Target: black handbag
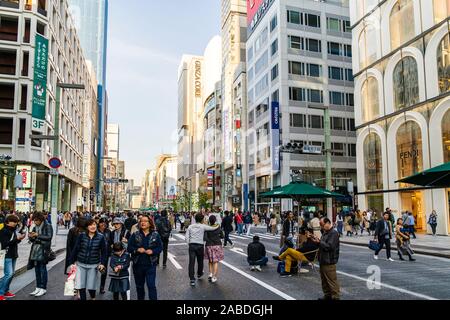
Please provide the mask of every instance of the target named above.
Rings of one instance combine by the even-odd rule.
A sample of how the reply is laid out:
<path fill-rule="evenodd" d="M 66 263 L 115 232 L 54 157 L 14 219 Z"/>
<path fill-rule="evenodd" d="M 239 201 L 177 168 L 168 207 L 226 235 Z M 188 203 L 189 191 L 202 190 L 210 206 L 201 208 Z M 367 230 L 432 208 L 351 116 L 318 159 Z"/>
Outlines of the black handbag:
<path fill-rule="evenodd" d="M 56 254 L 52 249 L 48 249 L 47 251 L 46 249 L 46 260 L 49 262 L 54 261 L 56 258 Z"/>

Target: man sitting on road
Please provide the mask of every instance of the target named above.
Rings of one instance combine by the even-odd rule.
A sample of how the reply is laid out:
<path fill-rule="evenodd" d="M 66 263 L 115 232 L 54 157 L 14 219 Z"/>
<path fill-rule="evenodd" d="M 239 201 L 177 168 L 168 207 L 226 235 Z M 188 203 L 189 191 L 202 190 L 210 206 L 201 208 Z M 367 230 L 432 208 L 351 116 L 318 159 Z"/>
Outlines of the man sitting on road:
<path fill-rule="evenodd" d="M 268 259 L 266 256 L 266 252 L 265 247 L 260 241 L 259 243 L 260 239 L 257 235 L 253 237 L 253 242 L 248 245 L 247 250 L 248 257 L 247 260 L 249 264 L 251 267 L 251 271 L 262 271 L 261 267 L 267 265 Z"/>
<path fill-rule="evenodd" d="M 312 240 L 313 236 L 313 230 L 309 229 L 306 232 L 307 239 L 301 247 L 296 250 L 293 248 L 293 244 L 289 245 L 285 251 L 279 256 L 274 256 L 273 259 L 279 261 L 285 261 L 285 268 L 284 272 L 280 273 L 280 277 L 285 277 L 292 276 L 291 268 L 293 262 L 303 263 L 301 262 L 309 263 L 314 260 L 315 255 L 315 251 L 319 249 L 319 245 Z"/>

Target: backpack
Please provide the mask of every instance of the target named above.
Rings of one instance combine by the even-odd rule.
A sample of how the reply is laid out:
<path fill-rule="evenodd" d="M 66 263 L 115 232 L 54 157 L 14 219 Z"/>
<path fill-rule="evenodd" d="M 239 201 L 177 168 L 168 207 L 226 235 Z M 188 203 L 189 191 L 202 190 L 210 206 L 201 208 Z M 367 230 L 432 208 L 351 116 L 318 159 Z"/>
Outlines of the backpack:
<path fill-rule="evenodd" d="M 168 240 L 170 237 L 171 230 L 170 228 L 169 221 L 161 218 L 161 219 L 158 220 L 157 227 L 158 232 L 162 240 Z"/>

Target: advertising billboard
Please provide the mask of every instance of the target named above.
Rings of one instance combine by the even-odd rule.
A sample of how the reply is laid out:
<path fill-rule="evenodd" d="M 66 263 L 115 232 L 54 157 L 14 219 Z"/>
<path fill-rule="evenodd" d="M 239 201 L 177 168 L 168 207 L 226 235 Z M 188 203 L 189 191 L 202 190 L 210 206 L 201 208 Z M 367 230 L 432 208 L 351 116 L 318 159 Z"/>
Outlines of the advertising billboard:
<path fill-rule="evenodd" d="M 247 0 L 247 24 L 250 32 L 254 30 L 258 23 L 265 15 L 270 7 L 275 1 L 276 0 Z"/>
<path fill-rule="evenodd" d="M 272 167 L 273 173 L 279 172 L 280 168 L 280 151 L 279 153 L 280 145 L 280 107 L 278 102 L 272 102 L 271 109 L 271 114 L 272 148 L 273 152 L 272 163 Z"/>
<path fill-rule="evenodd" d="M 32 168 L 31 166 L 23 165 L 17 165 L 16 169 L 18 173 L 18 174 L 22 176 L 22 181 L 23 185 L 22 188 L 31 188 L 31 181 L 32 171 L 31 173 Z"/>
<path fill-rule="evenodd" d="M 32 130 L 37 132 L 44 133 L 45 129 L 46 99 L 47 99 L 47 80 L 48 58 L 48 39 L 36 33 L 36 35 L 34 67 L 33 98 L 32 101 Z"/>

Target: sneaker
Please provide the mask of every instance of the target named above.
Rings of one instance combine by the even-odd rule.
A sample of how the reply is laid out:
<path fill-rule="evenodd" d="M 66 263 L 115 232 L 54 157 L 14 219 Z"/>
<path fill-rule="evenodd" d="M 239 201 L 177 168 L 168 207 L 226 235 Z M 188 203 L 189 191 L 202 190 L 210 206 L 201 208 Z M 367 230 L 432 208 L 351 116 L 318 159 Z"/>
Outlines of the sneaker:
<path fill-rule="evenodd" d="M 213 277 L 212 273 L 210 273 L 208 277 L 208 280 L 210 283 Z"/>
<path fill-rule="evenodd" d="M 255 271 L 256 267 L 255 266 L 251 266 L 251 271 Z"/>
<path fill-rule="evenodd" d="M 35 297 L 40 297 L 46 294 L 47 290 L 43 289 L 39 289 L 41 290 L 39 292 L 35 294 Z"/>
<path fill-rule="evenodd" d="M 216 283 L 218 279 L 216 278 L 218 277 L 212 277 L 211 283 L 212 281 L 212 283 Z"/>
<path fill-rule="evenodd" d="M 280 272 L 280 277 L 290 277 L 293 275 L 291 273 L 287 272 L 282 272 L 281 274 Z"/>
<path fill-rule="evenodd" d="M 0 296 L 0 301 L 5 301 L 6 299 L 4 296 Z"/>
<path fill-rule="evenodd" d="M 261 272 L 262 270 L 260 266 L 256 266 L 256 271 L 257 271 Z"/>
<path fill-rule="evenodd" d="M 376 255 L 374 255 L 374 259 L 377 260 L 378 260 L 378 256 Z"/>
<path fill-rule="evenodd" d="M 394 262 L 395 260 L 391 258 L 389 258 L 388 261 Z"/>
<path fill-rule="evenodd" d="M 200 279 L 203 277 L 204 273 L 202 273 L 198 275 L 197 278 Z"/>
<path fill-rule="evenodd" d="M 36 295 L 41 289 L 40 288 L 36 288 L 33 292 L 30 293 L 30 295 Z"/>
<path fill-rule="evenodd" d="M 6 298 L 14 298 L 16 295 L 10 292 L 8 292 L 3 296 Z"/>
<path fill-rule="evenodd" d="M 194 287 L 196 286 L 196 281 L 195 280 L 191 280 L 190 283 L 191 286 Z"/>

